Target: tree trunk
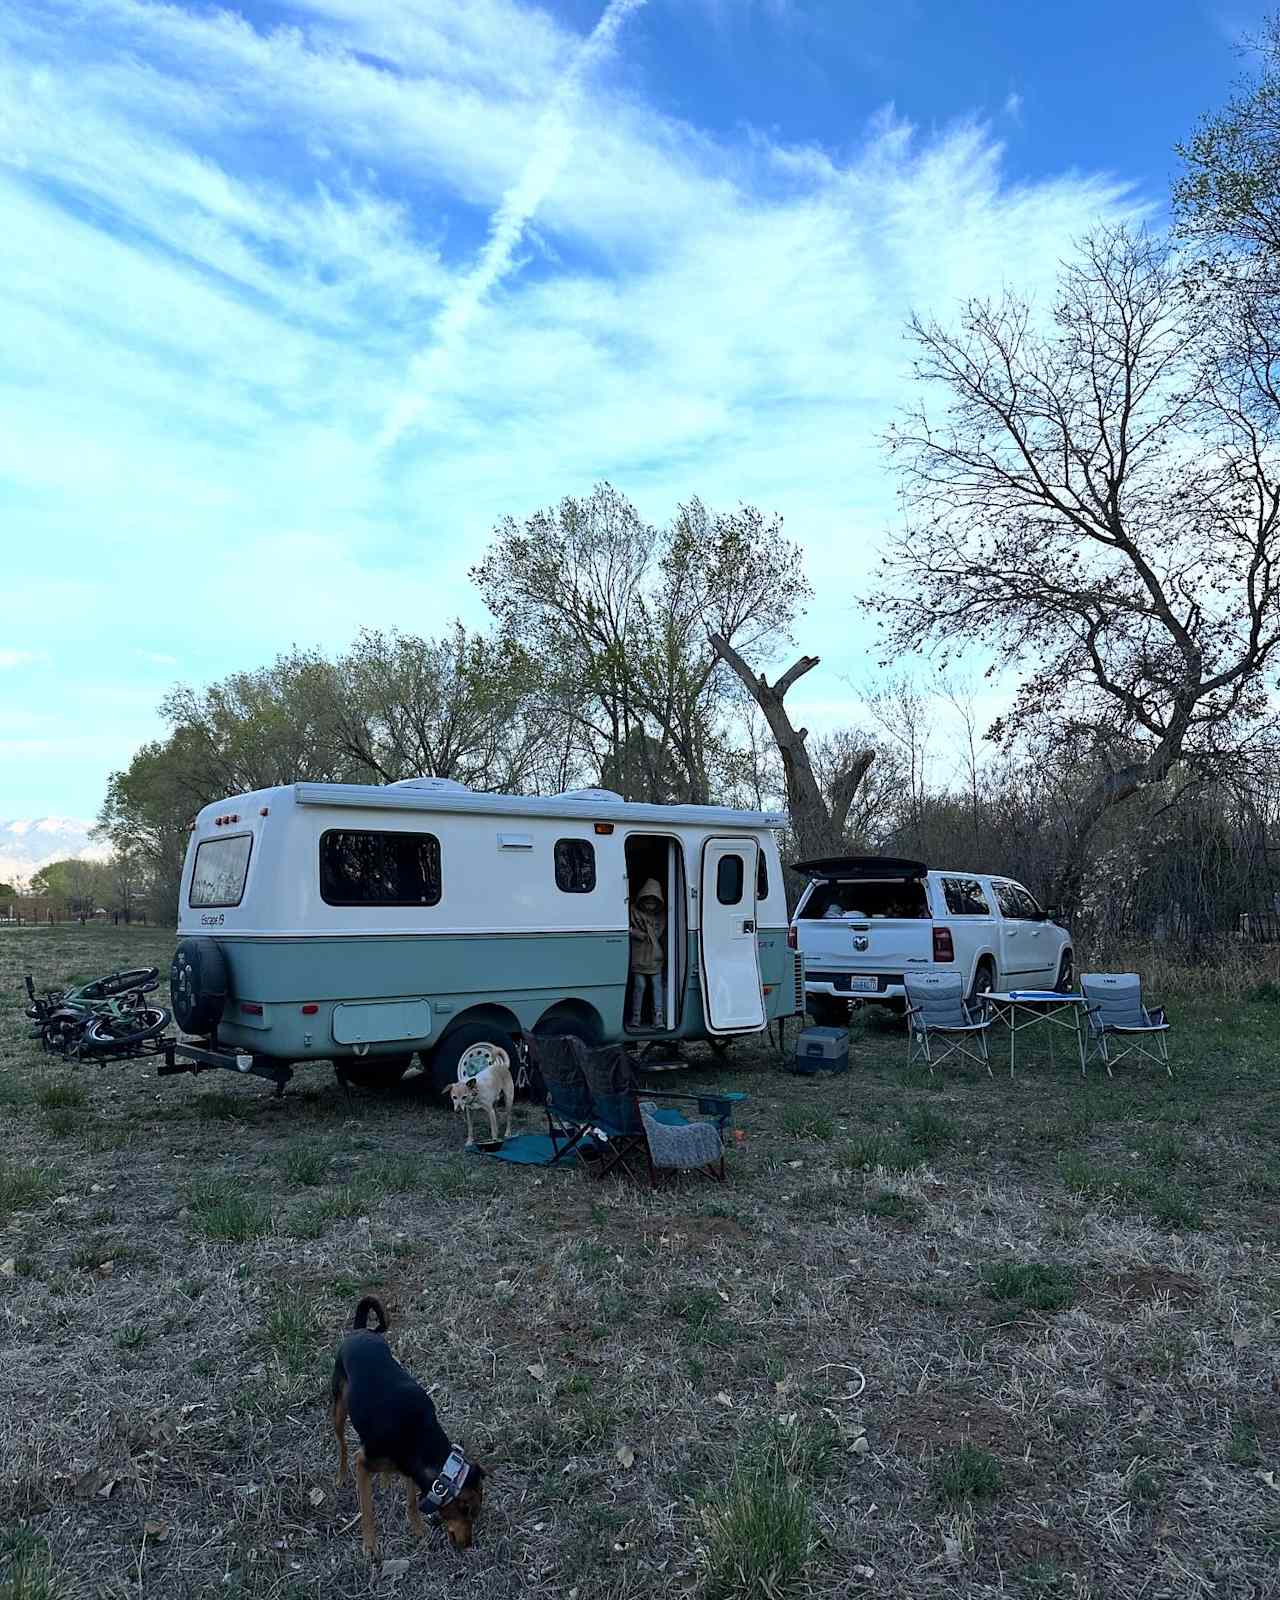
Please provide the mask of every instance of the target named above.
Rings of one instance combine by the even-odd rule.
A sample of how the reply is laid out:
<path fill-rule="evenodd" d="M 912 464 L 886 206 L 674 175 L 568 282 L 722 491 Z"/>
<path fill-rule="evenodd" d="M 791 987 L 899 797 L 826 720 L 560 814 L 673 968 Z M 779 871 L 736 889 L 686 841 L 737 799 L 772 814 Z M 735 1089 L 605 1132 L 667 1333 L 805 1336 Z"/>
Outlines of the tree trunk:
<path fill-rule="evenodd" d="M 757 675 L 721 635 L 712 633 L 709 639 L 718 656 L 732 668 L 761 709 L 777 746 L 782 762 L 789 815 L 802 858 L 839 854 L 845 849 L 844 830 L 852 800 L 875 755 L 867 749 L 835 780 L 830 807 L 823 795 L 806 748 L 807 729 L 795 729 L 784 707 L 784 698 L 793 684 L 819 664 L 819 657 L 803 656 L 771 686 L 762 673 Z"/>

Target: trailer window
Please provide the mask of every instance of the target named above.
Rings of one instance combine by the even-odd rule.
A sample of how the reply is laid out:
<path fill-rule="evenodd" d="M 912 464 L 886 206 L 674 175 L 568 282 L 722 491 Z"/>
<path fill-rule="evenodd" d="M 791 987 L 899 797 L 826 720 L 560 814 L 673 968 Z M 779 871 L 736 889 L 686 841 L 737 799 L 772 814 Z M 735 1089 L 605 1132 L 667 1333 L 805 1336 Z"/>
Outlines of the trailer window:
<path fill-rule="evenodd" d="M 729 854 L 721 857 L 717 869 L 717 899 L 721 905 L 736 905 L 742 901 L 744 882 L 744 861 L 741 855 Z"/>
<path fill-rule="evenodd" d="M 194 908 L 231 907 L 239 905 L 243 896 L 252 844 L 251 833 L 218 837 L 200 843 L 197 848 L 189 895 L 189 905 Z"/>
<path fill-rule="evenodd" d="M 321 896 L 327 904 L 340 905 L 435 906 L 441 899 L 441 861 L 439 840 L 432 834 L 385 831 L 328 830 L 321 835 L 319 851 Z"/>
<path fill-rule="evenodd" d="M 928 918 L 930 914 L 924 884 L 920 879 L 896 879 L 831 882 L 817 883 L 798 915 L 802 919 L 832 919 L 844 917 L 856 920 L 885 919 L 911 920 Z"/>
<path fill-rule="evenodd" d="M 981 885 L 976 879 L 968 878 L 949 877 L 942 880 L 946 905 L 949 915 L 962 915 L 990 916 L 990 909 Z"/>
<path fill-rule="evenodd" d="M 756 894 L 758 902 L 763 902 L 768 898 L 769 884 L 767 862 L 762 849 L 758 856 L 757 881 Z"/>
<path fill-rule="evenodd" d="M 596 884 L 595 848 L 589 840 L 568 838 L 558 840 L 554 847 L 555 878 L 558 889 L 567 893 L 591 893 Z"/>

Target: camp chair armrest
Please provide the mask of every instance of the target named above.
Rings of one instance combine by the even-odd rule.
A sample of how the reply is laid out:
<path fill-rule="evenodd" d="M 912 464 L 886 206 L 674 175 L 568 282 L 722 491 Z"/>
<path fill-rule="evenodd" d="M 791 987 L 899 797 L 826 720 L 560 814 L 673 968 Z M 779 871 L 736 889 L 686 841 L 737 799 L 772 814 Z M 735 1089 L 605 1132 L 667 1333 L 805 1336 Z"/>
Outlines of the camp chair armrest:
<path fill-rule="evenodd" d="M 1155 1027 L 1163 1027 L 1168 1025 L 1168 1021 L 1165 1006 L 1160 1005 L 1144 1008 L 1148 1022 Z"/>

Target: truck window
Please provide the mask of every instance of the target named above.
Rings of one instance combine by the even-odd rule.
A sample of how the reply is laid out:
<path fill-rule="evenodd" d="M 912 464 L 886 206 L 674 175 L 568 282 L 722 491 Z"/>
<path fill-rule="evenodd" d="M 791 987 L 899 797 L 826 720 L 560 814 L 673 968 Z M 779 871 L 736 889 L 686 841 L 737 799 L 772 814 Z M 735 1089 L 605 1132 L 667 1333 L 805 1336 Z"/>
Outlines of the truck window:
<path fill-rule="evenodd" d="M 554 847 L 555 880 L 559 890 L 568 893 L 591 893 L 596 884 L 596 863 L 594 846 L 589 840 L 568 838 L 558 840 Z"/>
<path fill-rule="evenodd" d="M 802 919 L 826 919 L 845 917 L 855 920 L 886 919 L 912 920 L 927 919 L 930 915 L 924 883 L 918 879 L 872 880 L 817 883 L 798 916 Z"/>
<path fill-rule="evenodd" d="M 247 833 L 220 837 L 200 843 L 197 848 L 189 895 L 189 905 L 194 908 L 227 907 L 239 906 L 243 895 L 252 845 L 252 835 Z"/>
<path fill-rule="evenodd" d="M 328 905 L 433 906 L 441 899 L 441 861 L 439 840 L 432 834 L 393 831 L 326 830 L 320 837 L 319 856 L 321 896 Z"/>
<path fill-rule="evenodd" d="M 993 885 L 1001 912 L 1006 918 L 1023 919 L 1033 918 L 1039 915 L 1038 907 L 1030 894 L 1019 886 L 1008 882 L 997 881 Z"/>
<path fill-rule="evenodd" d="M 946 908 L 951 915 L 989 916 L 991 911 L 980 883 L 974 878 L 947 877 L 942 879 Z"/>

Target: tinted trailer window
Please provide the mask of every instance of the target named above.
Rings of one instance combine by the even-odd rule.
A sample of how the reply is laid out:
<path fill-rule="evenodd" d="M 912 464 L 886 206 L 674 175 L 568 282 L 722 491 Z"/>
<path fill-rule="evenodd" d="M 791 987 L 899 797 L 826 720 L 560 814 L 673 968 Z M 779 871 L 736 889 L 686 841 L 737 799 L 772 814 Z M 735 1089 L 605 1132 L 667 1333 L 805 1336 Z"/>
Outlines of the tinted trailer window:
<path fill-rule="evenodd" d="M 802 919 L 822 920 L 843 917 L 868 920 L 879 919 L 913 920 L 929 918 L 930 913 L 924 882 L 918 879 L 896 879 L 818 883 L 798 916 Z"/>
<path fill-rule="evenodd" d="M 441 861 L 439 840 L 432 834 L 382 831 L 327 830 L 320 838 L 320 883 L 322 898 L 330 905 L 434 906 L 441 899 Z"/>

